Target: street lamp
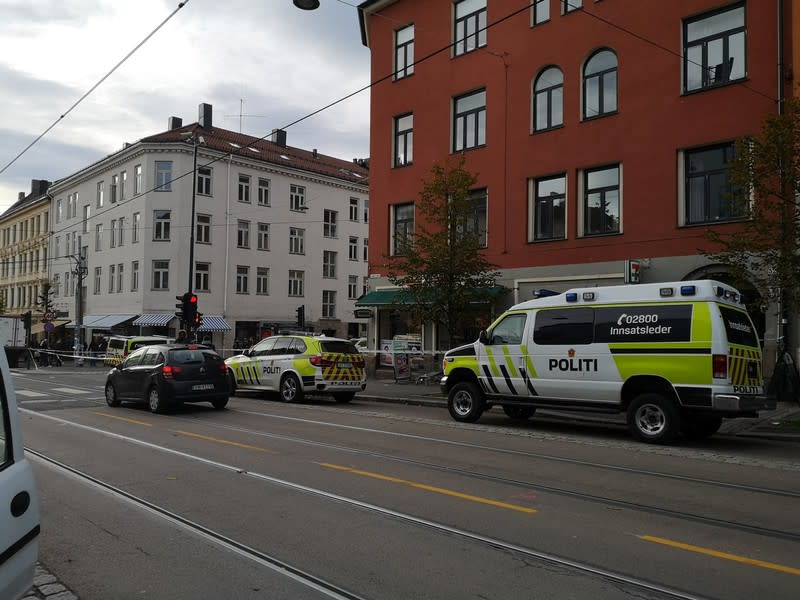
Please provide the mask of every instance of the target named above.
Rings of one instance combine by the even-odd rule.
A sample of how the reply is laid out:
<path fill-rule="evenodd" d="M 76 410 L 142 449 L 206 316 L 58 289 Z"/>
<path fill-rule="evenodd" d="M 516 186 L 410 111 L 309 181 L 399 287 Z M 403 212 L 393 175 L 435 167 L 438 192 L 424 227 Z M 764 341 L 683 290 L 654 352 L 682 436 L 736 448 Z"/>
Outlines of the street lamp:
<path fill-rule="evenodd" d="M 194 134 L 185 133 L 181 135 L 189 135 L 186 141 L 193 143 L 193 181 L 191 203 L 190 231 L 189 266 L 188 289 L 188 293 L 192 293 L 193 289 L 194 245 L 195 235 L 195 211 L 196 199 L 197 177 L 197 166 L 198 146 L 205 143 L 203 136 L 199 136 L 195 137 Z"/>
<path fill-rule="evenodd" d="M 305 10 L 314 10 L 319 8 L 320 4 L 319 0 L 293 0 L 294 6 L 300 9 Z"/>

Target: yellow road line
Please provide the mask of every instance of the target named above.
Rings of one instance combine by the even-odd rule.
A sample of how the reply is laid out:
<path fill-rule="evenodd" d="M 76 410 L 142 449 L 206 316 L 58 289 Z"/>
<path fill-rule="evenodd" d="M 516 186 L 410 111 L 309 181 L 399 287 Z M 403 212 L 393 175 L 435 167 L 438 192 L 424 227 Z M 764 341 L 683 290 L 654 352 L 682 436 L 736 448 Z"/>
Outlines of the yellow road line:
<path fill-rule="evenodd" d="M 107 413 L 91 411 L 91 413 L 97 415 L 114 419 L 134 424 L 143 425 L 143 426 L 152 427 L 152 424 L 147 422 L 137 420 L 119 416 L 113 415 Z"/>
<path fill-rule="evenodd" d="M 278 454 L 276 451 L 241 443 L 217 438 L 180 430 L 172 430 L 176 433 L 186 436 L 226 445 L 229 445 L 241 448 L 246 449 L 273 454 Z"/>
<path fill-rule="evenodd" d="M 431 492 L 498 507 L 530 514 L 537 513 L 536 509 L 519 505 L 498 501 L 462 493 L 456 491 L 401 479 L 376 473 L 360 470 L 344 466 L 327 463 L 317 463 L 323 467 L 390 482 L 401 484 Z"/>
<path fill-rule="evenodd" d="M 645 535 L 643 536 L 638 536 L 640 539 L 693 552 L 763 568 L 800 576 L 800 569 L 779 564 L 745 557 L 729 553 L 692 545 L 654 536 Z"/>

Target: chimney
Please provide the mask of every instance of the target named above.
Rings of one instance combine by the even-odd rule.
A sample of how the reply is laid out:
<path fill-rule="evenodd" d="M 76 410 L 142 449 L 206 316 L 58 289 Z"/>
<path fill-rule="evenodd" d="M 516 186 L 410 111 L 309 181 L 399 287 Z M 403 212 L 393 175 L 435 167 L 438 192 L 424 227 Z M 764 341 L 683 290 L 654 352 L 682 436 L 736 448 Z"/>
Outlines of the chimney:
<path fill-rule="evenodd" d="M 31 195 L 36 198 L 43 196 L 47 191 L 49 187 L 50 182 L 46 180 L 37 180 L 35 179 L 31 181 Z"/>
<path fill-rule="evenodd" d="M 26 196 L 25 192 L 19 192 L 18 195 L 18 201 L 19 201 L 23 200 Z"/>
<path fill-rule="evenodd" d="M 316 159 L 318 158 L 318 152 L 316 148 L 314 148 L 312 152 L 313 158 Z"/>
<path fill-rule="evenodd" d="M 212 105 L 205 103 L 200 103 L 198 109 L 198 122 L 200 126 L 205 129 L 212 129 Z"/>
<path fill-rule="evenodd" d="M 270 141 L 276 144 L 281 147 L 286 147 L 286 131 L 281 129 L 273 129 L 270 137 Z"/>
<path fill-rule="evenodd" d="M 170 116 L 168 120 L 168 130 L 173 130 L 182 127 L 182 118 L 174 116 Z"/>

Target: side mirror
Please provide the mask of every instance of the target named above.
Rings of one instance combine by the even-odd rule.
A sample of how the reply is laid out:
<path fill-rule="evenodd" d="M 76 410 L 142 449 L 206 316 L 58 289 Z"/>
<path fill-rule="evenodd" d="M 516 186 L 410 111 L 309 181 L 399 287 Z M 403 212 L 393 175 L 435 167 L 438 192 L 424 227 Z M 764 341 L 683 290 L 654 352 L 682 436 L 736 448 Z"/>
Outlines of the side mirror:
<path fill-rule="evenodd" d="M 249 357 L 253 354 L 252 353 L 251 349 L 247 348 L 249 349 L 247 349 L 243 351 L 243 355 Z"/>
<path fill-rule="evenodd" d="M 482 344 L 486 345 L 490 343 L 489 337 L 487 332 L 485 331 L 487 330 L 481 330 L 479 334 L 479 338 L 478 339 Z"/>

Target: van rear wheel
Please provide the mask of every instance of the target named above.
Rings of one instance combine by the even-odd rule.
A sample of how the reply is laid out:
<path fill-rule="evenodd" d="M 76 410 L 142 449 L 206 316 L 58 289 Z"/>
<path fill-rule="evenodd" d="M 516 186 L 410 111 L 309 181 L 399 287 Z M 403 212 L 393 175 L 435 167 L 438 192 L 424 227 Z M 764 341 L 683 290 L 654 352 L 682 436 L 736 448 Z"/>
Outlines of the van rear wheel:
<path fill-rule="evenodd" d="M 680 429 L 680 414 L 674 402 L 660 393 L 644 393 L 633 399 L 627 410 L 627 422 L 629 430 L 636 439 L 645 443 L 662 444 L 669 444 L 675 439 Z"/>
<path fill-rule="evenodd" d="M 463 381 L 454 385 L 451 389 L 448 396 L 448 409 L 451 416 L 454 420 L 462 422 L 474 422 L 478 420 L 482 414 L 485 408 L 485 399 L 483 394 L 476 384 L 470 381 Z"/>

